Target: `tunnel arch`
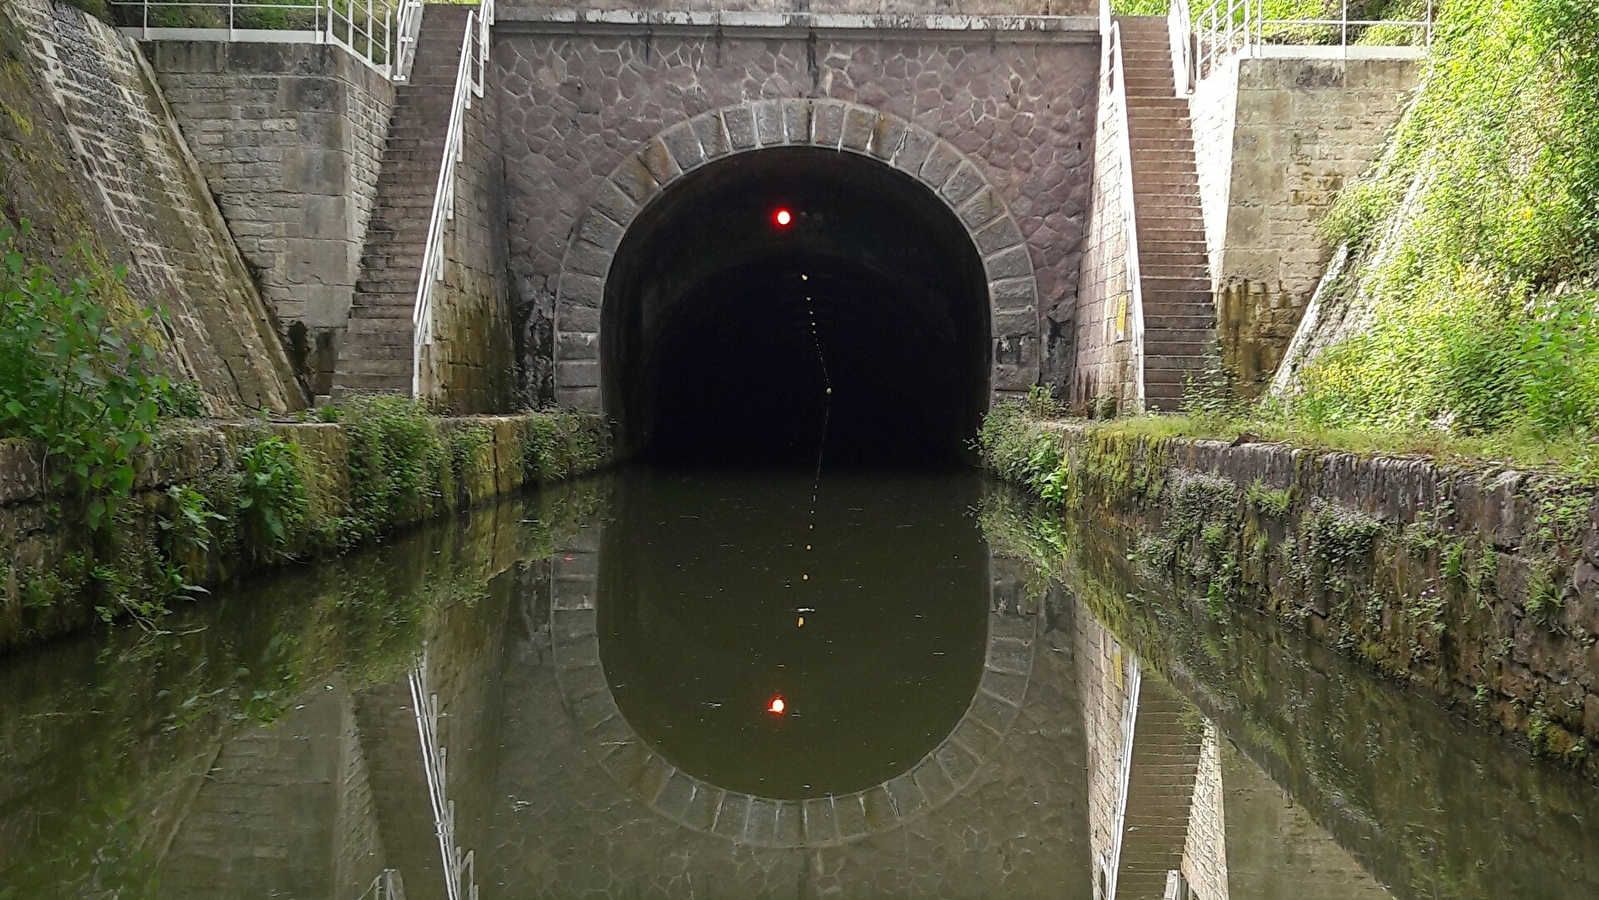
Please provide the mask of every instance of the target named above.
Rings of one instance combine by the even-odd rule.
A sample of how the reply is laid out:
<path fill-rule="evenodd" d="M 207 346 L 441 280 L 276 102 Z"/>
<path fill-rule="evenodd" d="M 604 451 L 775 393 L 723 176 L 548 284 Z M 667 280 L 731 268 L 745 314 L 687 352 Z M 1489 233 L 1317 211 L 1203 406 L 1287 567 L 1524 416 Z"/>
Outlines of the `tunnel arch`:
<path fill-rule="evenodd" d="M 837 267 L 830 273 L 874 298 L 869 304 L 836 300 L 828 310 L 811 310 L 821 342 L 847 341 L 827 351 L 864 364 L 859 377 L 884 386 L 876 408 L 903 411 L 908 435 L 937 418 L 931 396 L 951 405 L 941 427 L 973 428 L 992 395 L 1023 391 L 1037 380 L 1037 292 L 1029 251 L 1004 202 L 973 163 L 947 142 L 895 116 L 856 104 L 813 100 L 771 100 L 714 110 L 679 123 L 647 141 L 603 181 L 574 231 L 557 279 L 554 349 L 556 399 L 560 404 L 604 411 L 619 422 L 624 452 L 636 452 L 660 437 L 661 386 L 688 379 L 675 396 L 759 381 L 760 366 L 792 372 L 797 366 L 751 353 L 728 364 L 746 366 L 726 378 L 684 372 L 706 362 L 712 344 L 724 353 L 759 324 L 771 338 L 772 326 L 737 304 L 719 343 L 685 319 L 717 320 L 717 310 L 689 302 L 709 296 L 770 296 L 781 270 L 790 278 L 817 260 Z M 802 182 L 817 190 L 796 202 L 825 206 L 803 210 L 792 240 L 752 233 L 749 216 L 766 202 L 749 194 L 770 188 L 773 199 Z M 868 334 L 875 326 L 901 336 L 872 370 Z M 918 378 L 928 382 L 922 403 L 894 404 L 887 397 L 906 397 Z M 864 421 L 874 415 L 870 402 L 852 408 L 840 399 L 840 408 Z M 744 225 L 714 220 L 743 202 Z M 829 328 L 829 311 L 854 319 Z M 800 336 L 788 328 L 786 344 L 796 347 Z"/>

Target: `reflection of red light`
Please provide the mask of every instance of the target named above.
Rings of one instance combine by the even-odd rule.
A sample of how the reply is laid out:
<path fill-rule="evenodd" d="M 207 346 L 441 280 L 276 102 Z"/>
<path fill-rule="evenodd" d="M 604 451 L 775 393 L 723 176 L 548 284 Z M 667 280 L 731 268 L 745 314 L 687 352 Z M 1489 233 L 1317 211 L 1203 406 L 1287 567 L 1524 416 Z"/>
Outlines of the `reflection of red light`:
<path fill-rule="evenodd" d="M 793 216 L 791 211 L 785 208 L 779 208 L 774 214 L 774 221 L 780 227 L 787 227 L 793 222 Z"/>
<path fill-rule="evenodd" d="M 782 697 L 774 697 L 767 710 L 776 715 L 783 715 L 786 709 L 786 704 Z"/>

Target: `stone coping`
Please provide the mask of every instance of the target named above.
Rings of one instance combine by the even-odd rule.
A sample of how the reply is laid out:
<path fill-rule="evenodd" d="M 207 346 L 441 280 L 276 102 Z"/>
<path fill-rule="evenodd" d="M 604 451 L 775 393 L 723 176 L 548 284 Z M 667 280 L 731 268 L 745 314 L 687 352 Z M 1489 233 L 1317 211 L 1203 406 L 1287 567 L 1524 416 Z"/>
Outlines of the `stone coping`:
<path fill-rule="evenodd" d="M 834 846 L 890 831 L 941 806 L 969 786 L 986 759 L 1002 744 L 1018 716 L 1030 682 L 1037 642 L 1038 614 L 997 610 L 991 597 L 983 672 L 967 711 L 938 746 L 899 775 L 864 790 L 801 800 L 769 798 L 724 789 L 677 767 L 655 750 L 628 722 L 614 698 L 602 663 L 597 625 L 600 527 L 589 527 L 570 546 L 554 554 L 551 577 L 551 654 L 561 701 L 611 778 L 651 809 L 682 826 L 751 846 L 771 848 L 809 848 Z"/>
<path fill-rule="evenodd" d="M 495 29 L 509 33 L 565 33 L 682 34 L 741 33 L 766 37 L 800 37 L 813 32 L 839 32 L 877 35 L 886 39 L 913 35 L 918 38 L 1001 40 L 1015 42 L 1099 42 L 1099 18 L 1091 15 L 1071 16 L 1049 15 L 945 15 L 722 11 L 611 10 L 506 6 L 497 10 Z"/>

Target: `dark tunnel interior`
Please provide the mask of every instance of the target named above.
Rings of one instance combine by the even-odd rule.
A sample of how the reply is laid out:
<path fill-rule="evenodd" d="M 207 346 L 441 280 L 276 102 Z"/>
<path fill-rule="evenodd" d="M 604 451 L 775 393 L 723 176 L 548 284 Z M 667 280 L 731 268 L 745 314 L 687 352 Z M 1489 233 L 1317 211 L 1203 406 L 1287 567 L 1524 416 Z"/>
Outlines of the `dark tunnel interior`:
<path fill-rule="evenodd" d="M 607 281 L 603 353 L 607 412 L 618 421 L 624 452 L 662 462 L 729 463 L 814 462 L 820 450 L 830 463 L 924 463 L 957 459 L 965 452 L 988 402 L 990 352 L 987 289 L 981 260 L 960 220 L 925 186 L 885 164 L 859 155 L 809 148 L 783 148 L 746 153 L 716 162 L 682 179 L 643 212 L 622 241 Z"/>

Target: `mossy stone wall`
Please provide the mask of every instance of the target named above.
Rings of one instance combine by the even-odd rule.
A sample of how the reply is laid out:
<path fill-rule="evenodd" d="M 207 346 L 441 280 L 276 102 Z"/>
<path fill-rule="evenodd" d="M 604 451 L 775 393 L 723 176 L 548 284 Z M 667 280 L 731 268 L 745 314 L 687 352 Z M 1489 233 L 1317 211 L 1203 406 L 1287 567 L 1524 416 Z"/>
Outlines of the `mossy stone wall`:
<path fill-rule="evenodd" d="M 1026 463 L 1008 474 L 1120 532 L 1137 563 L 1200 593 L 1216 616 L 1238 606 L 1266 612 L 1345 654 L 1490 723 L 1524 736 L 1536 753 L 1580 767 L 1589 778 L 1599 778 L 1589 747 L 1599 736 L 1599 498 L 1592 489 L 1557 476 L 1484 468 L 1449 468 L 1421 459 L 1306 450 L 1274 444 L 1150 438 L 1072 425 L 1032 422 L 1009 429 L 1000 455 L 1027 446 Z"/>
<path fill-rule="evenodd" d="M 217 423 L 187 426 L 164 432 L 137 462 L 137 480 L 112 535 L 87 530 L 76 497 L 49 489 L 45 460 L 36 447 L 15 441 L 0 442 L 0 650 L 81 628 L 100 617 L 115 618 L 148 602 L 161 604 L 285 562 L 336 554 L 360 542 L 538 484 L 594 470 L 610 460 L 609 426 L 598 416 L 563 413 L 428 419 L 396 400 L 388 418 L 358 410 L 333 423 Z M 269 440 L 288 445 L 293 470 L 287 479 L 304 501 L 282 503 L 283 535 L 275 539 L 250 526 L 251 514 L 239 499 L 248 491 L 243 454 Z M 185 532 L 184 506 L 213 514 L 199 540 L 173 538 Z M 384 474 L 409 469 L 414 478 L 373 491 L 371 467 L 378 453 Z M 408 429 L 408 442 L 392 436 Z"/>

